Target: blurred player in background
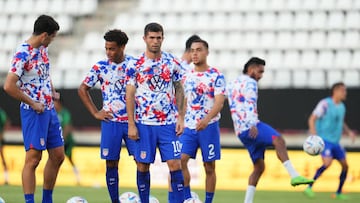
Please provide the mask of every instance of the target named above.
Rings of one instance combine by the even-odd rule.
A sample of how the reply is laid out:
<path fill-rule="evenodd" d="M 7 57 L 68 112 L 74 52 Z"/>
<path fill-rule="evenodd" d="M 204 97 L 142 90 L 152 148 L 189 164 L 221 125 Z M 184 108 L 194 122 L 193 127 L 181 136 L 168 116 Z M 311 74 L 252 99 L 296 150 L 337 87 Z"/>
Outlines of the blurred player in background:
<path fill-rule="evenodd" d="M 0 155 L 2 160 L 2 164 L 4 172 L 4 184 L 7 185 L 9 184 L 8 170 L 7 166 L 3 149 L 4 143 L 4 132 L 6 128 L 10 125 L 10 122 L 5 111 L 1 108 L 0 109 Z"/>
<path fill-rule="evenodd" d="M 150 164 L 154 162 L 156 153 L 156 147 L 160 148 L 159 149 L 162 161 L 167 163 L 170 173 L 172 192 L 169 191 L 169 202 L 182 203 L 184 199 L 183 190 L 183 175 L 181 169 L 181 163 L 180 159 L 181 147 L 178 136 L 183 132 L 184 118 L 184 91 L 181 83 L 182 73 L 179 61 L 171 54 L 160 50 L 164 37 L 163 27 L 157 23 L 150 23 L 145 26 L 143 39 L 146 44 L 146 49 L 134 65 L 127 70 L 126 104 L 129 118 L 129 137 L 137 142 L 137 150 L 135 154 L 135 158 L 138 163 L 137 168 L 137 184 L 140 197 L 142 203 L 148 203 L 150 192 Z M 176 97 L 176 106 L 174 101 Z M 178 118 L 175 117 L 178 112 Z"/>
<path fill-rule="evenodd" d="M 122 143 L 124 139 L 129 155 L 133 155 L 134 153 L 135 142 L 129 139 L 127 134 L 128 130 L 128 116 L 126 112 L 125 93 L 126 88 L 125 83 L 125 70 L 129 63 L 133 62 L 134 58 L 124 53 L 125 48 L 128 41 L 128 37 L 123 31 L 115 29 L 106 32 L 104 36 L 105 42 L 105 48 L 107 59 L 101 60 L 94 65 L 89 72 L 80 86 L 78 92 L 81 99 L 85 106 L 94 118 L 101 120 L 101 141 L 100 145 L 101 151 L 101 158 L 106 160 L 106 180 L 107 186 L 112 203 L 119 203 L 119 180 L 118 167 Z M 89 92 L 90 89 L 95 86 L 98 81 L 101 87 L 103 102 L 101 110 L 98 110 L 93 102 Z"/>
<path fill-rule="evenodd" d="M 194 40 L 197 40 L 201 38 L 197 35 L 192 35 L 186 40 L 185 45 L 185 49 L 183 54 L 181 58 L 181 66 L 184 70 L 185 72 L 190 69 L 190 65 L 192 61 L 191 56 L 191 50 L 190 52 L 191 45 Z"/>
<path fill-rule="evenodd" d="M 72 150 L 75 145 L 75 142 L 73 137 L 72 128 L 72 121 L 71 114 L 69 110 L 63 106 L 62 101 L 62 99 L 60 99 L 54 102 L 58 117 L 61 124 L 62 129 L 62 133 L 64 140 L 64 145 L 65 155 L 69 160 L 72 166 L 76 179 L 78 185 L 80 185 L 80 175 L 78 170 L 73 160 L 72 155 Z"/>
<path fill-rule="evenodd" d="M 185 120 L 185 126 L 184 133 L 180 136 L 180 141 L 182 145 L 181 156 L 182 169 L 184 177 L 184 191 L 185 199 L 191 198 L 190 179 L 190 173 L 187 165 L 190 158 L 195 159 L 198 148 L 201 149 L 206 177 L 206 194 L 205 203 L 211 203 L 215 192 L 216 182 L 215 161 L 220 159 L 221 154 L 219 122 L 220 114 L 225 98 L 225 77 L 216 68 L 212 67 L 207 64 L 207 57 L 209 53 L 208 43 L 201 39 L 196 39 L 191 44 L 191 57 L 195 67 L 187 72 L 184 78 L 185 103 L 186 107 Z"/>
<path fill-rule="evenodd" d="M 279 159 L 291 177 L 291 185 L 294 186 L 302 184 L 309 184 L 313 182 L 313 180 L 307 179 L 302 176 L 300 176 L 293 166 L 288 157 L 285 141 L 279 133 L 266 123 L 259 121 L 257 109 L 258 91 L 258 81 L 261 79 L 264 72 L 265 60 L 253 56 L 244 66 L 243 73 L 228 85 L 228 97 L 229 105 L 234 125 L 235 131 L 238 137 L 247 149 L 252 160 L 254 167 L 252 174 L 250 175 L 244 203 L 251 203 L 253 200 L 257 184 L 265 168 L 264 155 L 267 146 L 274 146 Z"/>
<path fill-rule="evenodd" d="M 59 169 L 64 159 L 64 144 L 59 121 L 52 101 L 60 98 L 60 94 L 56 92 L 52 84 L 50 74 L 50 65 L 48 55 L 48 46 L 56 36 L 59 29 L 59 25 L 51 16 L 41 15 L 36 19 L 32 36 L 18 47 L 14 55 L 12 62 L 12 66 L 9 72 L 4 85 L 4 90 L 11 96 L 21 102 L 20 107 L 21 122 L 23 135 L 24 145 L 26 152 L 24 167 L 22 173 L 22 182 L 24 195 L 26 203 L 33 203 L 36 182 L 35 171 L 42 157 L 43 150 L 47 150 L 49 155 L 44 170 L 43 193 L 42 202 L 53 203 L 52 195 Z"/>
<path fill-rule="evenodd" d="M 349 135 L 354 143 L 355 139 L 355 134 L 353 133 L 345 122 L 345 116 L 346 108 L 343 102 L 346 98 L 347 93 L 345 84 L 341 82 L 334 84 L 331 89 L 331 96 L 323 99 L 319 102 L 308 119 L 309 131 L 310 135 L 319 135 L 324 141 L 325 147 L 322 153 L 322 158 L 323 164 L 316 172 L 314 176 L 314 180 L 318 179 L 321 175 L 331 164 L 334 159 L 338 160 L 341 165 L 342 169 L 339 177 L 340 181 L 335 198 L 343 200 L 348 199 L 348 197 L 342 193 L 342 188 L 346 179 L 348 168 L 345 149 L 340 144 L 340 140 L 344 130 Z M 315 195 L 312 189 L 313 184 L 310 184 L 304 192 L 309 197 L 314 197 Z"/>

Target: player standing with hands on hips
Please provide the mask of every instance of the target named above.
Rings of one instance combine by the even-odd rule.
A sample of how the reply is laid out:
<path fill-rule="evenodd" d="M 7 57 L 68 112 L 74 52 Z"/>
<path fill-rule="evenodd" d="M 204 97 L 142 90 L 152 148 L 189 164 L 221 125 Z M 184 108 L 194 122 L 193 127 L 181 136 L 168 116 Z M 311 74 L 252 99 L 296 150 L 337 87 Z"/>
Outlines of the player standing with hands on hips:
<path fill-rule="evenodd" d="M 259 121 L 257 109 L 258 91 L 258 81 L 261 79 L 264 72 L 265 60 L 256 57 L 252 57 L 244 66 L 243 73 L 228 85 L 228 97 L 229 105 L 236 134 L 247 149 L 252 160 L 254 168 L 252 173 L 249 178 L 248 185 L 245 197 L 244 203 L 252 203 L 254 197 L 257 184 L 265 168 L 264 155 L 267 146 L 274 146 L 279 159 L 291 177 L 291 185 L 294 186 L 302 184 L 309 184 L 313 182 L 313 180 L 307 179 L 302 176 L 300 176 L 293 166 L 289 159 L 285 143 L 285 141 L 279 133 L 269 125 L 263 122 Z"/>
<path fill-rule="evenodd" d="M 50 75 L 50 66 L 48 54 L 48 46 L 56 36 L 59 26 L 57 22 L 50 16 L 42 15 L 37 18 L 35 22 L 32 36 L 25 42 L 18 46 L 12 61 L 12 66 L 7 76 L 4 86 L 4 90 L 11 96 L 21 102 L 20 107 L 21 122 L 25 151 L 26 149 L 25 161 L 22 173 L 22 183 L 25 201 L 27 203 L 34 203 L 34 195 L 36 182 L 35 171 L 42 157 L 43 150 L 47 150 L 49 156 L 44 169 L 43 193 L 42 200 L 43 203 L 53 203 L 52 195 L 59 169 L 64 159 L 64 141 L 61 132 L 61 127 L 54 106 L 53 100 L 58 100 L 60 96 L 53 87 Z"/>
<path fill-rule="evenodd" d="M 323 99 L 318 103 L 308 120 L 309 130 L 310 134 L 320 136 L 324 141 L 325 147 L 321 155 L 322 157 L 323 164 L 316 172 L 314 176 L 314 180 L 317 180 L 321 175 L 331 164 L 334 159 L 338 160 L 342 169 L 339 178 L 340 179 L 338 188 L 336 192 L 336 199 L 345 200 L 349 198 L 341 192 L 346 179 L 348 170 L 348 166 L 345 149 L 339 143 L 344 130 L 350 136 L 353 142 L 355 141 L 355 135 L 344 121 L 346 109 L 343 102 L 346 98 L 347 93 L 345 84 L 341 82 L 334 84 L 331 89 L 331 96 Z M 304 192 L 307 197 L 314 197 L 315 195 L 312 189 L 312 184 L 311 183 Z"/>
<path fill-rule="evenodd" d="M 213 199 L 216 185 L 215 161 L 220 159 L 220 153 L 221 149 L 220 142 L 220 133 L 219 124 L 220 114 L 225 98 L 225 77 L 216 68 L 212 67 L 207 64 L 207 57 L 209 53 L 208 43 L 201 39 L 196 39 L 191 44 L 190 53 L 191 51 L 191 58 L 195 67 L 187 72 L 184 77 L 185 103 L 186 107 L 185 120 L 185 127 L 184 132 L 180 137 L 180 141 L 182 145 L 182 155 L 181 159 L 182 163 L 182 169 L 184 177 L 184 191 L 185 199 L 191 198 L 190 179 L 190 173 L 187 165 L 190 158 L 195 159 L 198 148 L 201 149 L 206 177 L 206 194 L 205 203 L 211 203 Z"/>
<path fill-rule="evenodd" d="M 178 136 L 183 132 L 184 118 L 184 93 L 181 81 L 182 77 L 180 63 L 172 54 L 161 51 L 161 47 L 164 37 L 164 31 L 162 26 L 157 23 L 150 23 L 145 26 L 143 39 L 146 44 L 146 49 L 134 65 L 127 69 L 126 105 L 129 119 L 128 135 L 131 139 L 136 140 L 137 145 L 137 149 L 135 153 L 135 158 L 138 163 L 137 168 L 137 185 L 140 198 L 142 203 L 148 203 L 150 192 L 150 164 L 154 162 L 156 153 L 156 147 L 160 148 L 159 149 L 162 161 L 167 163 L 170 173 L 172 193 L 171 199 L 169 190 L 169 197 L 170 203 L 182 203 L 184 199 L 183 188 L 184 179 L 181 169 L 181 163 L 180 159 L 181 147 Z M 178 119 L 176 117 L 178 110 Z M 175 98 L 177 107 L 175 105 Z"/>
<path fill-rule="evenodd" d="M 124 140 L 130 156 L 134 154 L 135 141 L 129 139 L 127 134 L 128 130 L 128 117 L 126 111 L 125 93 L 126 93 L 125 77 L 127 65 L 135 61 L 133 57 L 123 54 L 128 40 L 127 34 L 122 31 L 117 29 L 106 32 L 104 36 L 105 42 L 105 48 L 107 59 L 101 60 L 94 65 L 88 73 L 79 88 L 78 92 L 81 99 L 87 109 L 96 119 L 101 120 L 101 140 L 100 144 L 101 158 L 106 160 L 106 181 L 109 194 L 112 202 L 115 203 L 119 203 L 119 180 L 118 167 L 120 156 L 122 140 Z M 103 104 L 102 109 L 98 110 L 91 98 L 89 91 L 98 81 L 101 85 Z"/>

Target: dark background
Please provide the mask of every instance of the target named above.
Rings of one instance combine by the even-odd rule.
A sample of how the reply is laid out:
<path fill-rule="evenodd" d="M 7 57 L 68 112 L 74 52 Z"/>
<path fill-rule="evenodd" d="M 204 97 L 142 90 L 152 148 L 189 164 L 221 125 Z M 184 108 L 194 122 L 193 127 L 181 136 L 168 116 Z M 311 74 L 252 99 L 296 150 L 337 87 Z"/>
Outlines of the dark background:
<path fill-rule="evenodd" d="M 319 100 L 329 95 L 329 90 L 309 89 L 263 89 L 259 91 L 258 111 L 261 120 L 270 124 L 275 128 L 279 130 L 303 130 L 307 129 L 307 120 L 312 111 L 315 107 Z M 78 128 L 99 127 L 100 123 L 91 116 L 83 105 L 77 93 L 77 89 L 59 89 L 64 104 L 72 113 L 74 127 Z M 347 108 L 346 121 L 352 129 L 360 131 L 360 110 L 359 106 L 360 102 L 360 88 L 353 89 L 348 89 L 348 96 L 345 104 Z M 20 126 L 19 106 L 19 102 L 13 99 L 1 88 L 0 93 L 0 107 L 6 111 L 11 120 L 13 126 Z M 222 113 L 222 117 L 220 121 L 221 127 L 232 129 L 233 127 L 227 101 L 226 100 Z M 96 105 L 100 108 L 102 99 L 100 89 L 91 89 L 90 93 Z"/>

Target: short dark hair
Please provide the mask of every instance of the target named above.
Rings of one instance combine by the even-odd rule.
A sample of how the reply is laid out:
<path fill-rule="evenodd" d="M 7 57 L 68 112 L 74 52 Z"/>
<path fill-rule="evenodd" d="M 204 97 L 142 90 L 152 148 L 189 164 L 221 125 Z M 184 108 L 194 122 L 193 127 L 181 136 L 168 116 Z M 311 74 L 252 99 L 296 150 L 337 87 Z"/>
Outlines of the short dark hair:
<path fill-rule="evenodd" d="M 335 83 L 332 85 L 330 93 L 331 93 L 331 96 L 333 96 L 335 90 L 340 87 L 343 86 L 344 86 L 346 85 L 342 82 L 338 82 L 336 83 Z"/>
<path fill-rule="evenodd" d="M 197 39 L 193 40 L 191 44 L 196 43 L 202 43 L 208 50 L 209 48 L 209 47 L 208 43 L 204 40 L 199 38 L 200 39 Z M 190 46 L 191 48 L 191 45 Z"/>
<path fill-rule="evenodd" d="M 201 38 L 197 35 L 195 34 L 191 36 L 186 40 L 185 47 L 185 51 L 189 51 L 191 47 L 192 42 L 195 40 L 199 39 Z"/>
<path fill-rule="evenodd" d="M 34 24 L 33 33 L 35 35 L 39 35 L 45 32 L 49 35 L 51 35 L 53 34 L 60 29 L 60 28 L 59 24 L 55 21 L 53 17 L 46 15 L 41 15 L 35 20 Z"/>
<path fill-rule="evenodd" d="M 253 65 L 264 65 L 265 67 L 266 63 L 265 60 L 257 57 L 254 57 L 250 58 L 244 66 L 243 71 L 244 74 L 246 74 L 248 70 L 249 67 Z"/>
<path fill-rule="evenodd" d="M 124 32 L 119 29 L 112 29 L 114 30 L 109 30 L 109 31 L 105 33 L 104 38 L 106 41 L 111 42 L 116 42 L 118 46 L 126 45 L 128 41 L 128 37 L 125 32 Z"/>
<path fill-rule="evenodd" d="M 144 36 L 145 36 L 150 32 L 162 32 L 162 35 L 164 35 L 164 31 L 162 26 L 158 23 L 153 22 L 148 24 L 147 24 L 144 29 Z"/>

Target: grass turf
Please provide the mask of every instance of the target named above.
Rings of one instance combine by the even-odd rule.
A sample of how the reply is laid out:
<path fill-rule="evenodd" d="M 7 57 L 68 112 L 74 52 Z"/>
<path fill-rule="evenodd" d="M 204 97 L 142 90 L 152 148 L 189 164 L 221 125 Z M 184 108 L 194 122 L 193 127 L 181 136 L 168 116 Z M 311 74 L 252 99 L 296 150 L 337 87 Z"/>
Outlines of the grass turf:
<path fill-rule="evenodd" d="M 339 201 L 332 198 L 332 193 L 324 192 L 320 192 L 316 193 L 316 198 L 310 199 L 300 192 L 282 191 L 256 191 L 254 202 L 259 203 L 267 203 L 271 202 L 278 203 L 290 203 L 321 202 L 334 203 Z M 110 202 L 109 196 L 106 188 L 102 187 L 98 188 L 91 187 L 71 186 L 60 186 L 56 187 L 53 195 L 55 203 L 65 203 L 67 199 L 73 196 L 83 196 L 90 203 L 106 203 Z M 21 186 L 0 186 L 0 196 L 4 199 L 6 203 L 18 203 L 24 201 Z M 242 202 L 246 191 L 217 190 L 215 194 L 214 203 L 238 202 Z M 153 188 L 151 191 L 151 195 L 155 196 L 161 203 L 167 202 L 167 193 L 166 189 Z M 351 198 L 347 202 L 360 202 L 360 193 L 346 193 Z M 42 191 L 41 187 L 37 187 L 35 197 L 36 202 L 41 202 L 41 197 Z M 137 193 L 136 188 L 120 188 L 120 193 L 130 191 Z M 204 200 L 204 190 L 193 190 L 199 195 L 202 200 Z"/>

